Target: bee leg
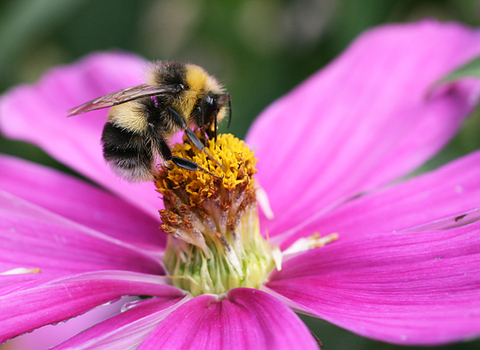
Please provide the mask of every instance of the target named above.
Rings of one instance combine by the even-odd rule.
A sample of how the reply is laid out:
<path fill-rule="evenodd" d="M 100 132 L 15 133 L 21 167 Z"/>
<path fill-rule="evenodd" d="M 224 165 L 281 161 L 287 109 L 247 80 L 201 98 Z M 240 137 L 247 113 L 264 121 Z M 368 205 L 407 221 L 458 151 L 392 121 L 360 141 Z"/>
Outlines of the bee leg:
<path fill-rule="evenodd" d="M 187 159 L 182 158 L 178 157 L 172 156 L 171 161 L 176 165 L 184 169 L 192 171 L 196 171 L 200 170 L 207 173 L 212 176 L 220 179 L 224 178 L 210 172 L 196 163 Z"/>
<path fill-rule="evenodd" d="M 232 106 L 230 93 L 226 93 L 226 95 L 225 95 L 228 101 L 228 111 L 229 117 L 227 127 L 227 131 L 229 128 L 231 123 L 232 117 Z"/>
<path fill-rule="evenodd" d="M 201 141 L 195 134 L 193 131 L 188 128 L 186 123 L 183 117 L 176 111 L 172 107 L 167 107 L 168 110 L 173 118 L 173 122 L 185 131 L 185 133 L 192 144 L 195 147 L 200 151 L 205 153 L 208 157 L 210 159 L 215 162 L 218 166 L 222 167 L 221 163 L 216 160 L 209 152 Z M 216 139 L 216 134 L 215 137 Z"/>
<path fill-rule="evenodd" d="M 170 113 L 172 117 L 173 120 L 172 121 L 182 129 L 184 130 L 187 128 L 187 124 L 184 118 L 174 109 L 170 107 L 167 107 L 167 109 Z"/>
<path fill-rule="evenodd" d="M 171 115 L 174 123 L 184 130 L 188 138 L 194 147 L 196 147 L 199 151 L 203 152 L 213 161 L 219 166 L 221 167 L 221 164 L 210 154 L 201 141 L 194 133 L 193 131 L 188 128 L 186 123 L 183 117 L 176 111 L 172 107 L 167 107 L 167 108 Z"/>
<path fill-rule="evenodd" d="M 202 151 L 204 151 L 205 147 L 203 143 L 196 135 L 191 129 L 187 128 L 186 130 L 185 128 L 185 133 L 189 140 L 193 145 L 195 147 L 199 150 Z"/>
<path fill-rule="evenodd" d="M 214 115 L 214 131 L 215 139 L 215 143 L 217 142 L 217 138 L 218 126 L 217 117 L 218 111 L 216 111 Z"/>
<path fill-rule="evenodd" d="M 212 176 L 216 177 L 221 179 L 222 177 L 216 175 L 210 172 L 196 163 L 187 159 L 182 158 L 173 156 L 171 151 L 168 145 L 162 137 L 156 133 L 152 133 L 153 140 L 156 145 L 156 147 L 165 161 L 172 161 L 176 165 L 184 169 L 191 171 L 196 171 L 200 170 L 205 172 Z M 150 125 L 150 128 L 153 129 L 153 125 Z"/>
<path fill-rule="evenodd" d="M 185 133 L 188 138 L 193 145 L 200 151 L 205 153 L 208 157 L 210 159 L 213 161 L 220 167 L 222 166 L 221 163 L 216 160 L 205 147 L 202 142 L 195 134 L 191 129 L 187 128 L 186 130 L 185 128 Z"/>

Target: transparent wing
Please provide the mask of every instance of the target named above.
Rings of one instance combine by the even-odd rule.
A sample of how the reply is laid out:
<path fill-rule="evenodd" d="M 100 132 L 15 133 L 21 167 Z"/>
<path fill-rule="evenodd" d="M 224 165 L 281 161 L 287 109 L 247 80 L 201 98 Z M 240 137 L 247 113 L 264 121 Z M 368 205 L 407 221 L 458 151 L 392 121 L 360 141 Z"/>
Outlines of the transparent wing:
<path fill-rule="evenodd" d="M 107 108 L 127 102 L 147 96 L 149 96 L 161 94 L 178 92 L 181 87 L 167 86 L 154 86 L 146 84 L 142 84 L 124 89 L 113 93 L 102 96 L 78 106 L 68 110 L 67 112 L 69 117 L 80 114 L 99 109 Z"/>

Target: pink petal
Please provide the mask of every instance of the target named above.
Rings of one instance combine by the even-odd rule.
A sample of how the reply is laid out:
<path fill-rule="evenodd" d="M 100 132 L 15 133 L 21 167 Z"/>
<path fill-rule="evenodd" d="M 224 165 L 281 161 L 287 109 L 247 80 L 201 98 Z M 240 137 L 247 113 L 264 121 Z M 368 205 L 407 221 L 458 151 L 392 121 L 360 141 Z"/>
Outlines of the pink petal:
<path fill-rule="evenodd" d="M 57 214 L 97 231 L 104 233 L 120 240 L 142 246 L 150 246 L 155 250 L 165 245 L 166 235 L 159 231 L 159 219 L 155 219 L 133 206 L 110 194 L 82 181 L 51 169 L 11 157 L 0 155 L 0 190 L 4 190 L 12 194 Z"/>
<path fill-rule="evenodd" d="M 163 284 L 166 280 L 159 276 L 140 274 L 131 272 L 115 271 L 100 271 L 47 280 L 30 288 L 23 288 L 0 296 L 0 342 L 23 333 L 28 332 L 44 325 L 58 322 L 81 314 L 93 308 L 127 295 L 149 295 L 170 298 L 177 298 L 182 296 L 184 292 L 174 287 Z"/>
<path fill-rule="evenodd" d="M 142 82 L 146 62 L 139 57 L 122 53 L 99 53 L 91 55 L 72 65 L 59 67 L 49 71 L 36 85 L 24 85 L 14 88 L 0 99 L 0 126 L 3 133 L 9 137 L 34 143 L 41 147 L 53 157 L 141 208 L 154 218 L 158 218 L 159 200 L 152 183 L 132 184 L 117 178 L 103 160 L 100 139 L 108 108 L 69 118 L 66 117 L 66 110 L 95 98 Z"/>
<path fill-rule="evenodd" d="M 123 242 L 105 235 L 43 209 L 7 193 L 0 191 L 0 264 L 0 272 L 4 273 L 16 268 L 39 269 L 45 273 L 73 273 L 96 270 L 109 269 L 127 270 L 157 274 L 162 274 L 163 270 L 161 262 L 147 252 Z"/>
<path fill-rule="evenodd" d="M 88 329 L 58 346 L 54 348 L 55 350 L 68 349 L 84 350 L 89 349 L 129 349 L 138 346 L 157 325 L 170 313 L 184 302 L 190 297 L 179 298 L 163 297 L 156 297 L 137 302 L 135 306 Z"/>
<path fill-rule="evenodd" d="M 220 300 L 214 295 L 201 295 L 181 306 L 167 317 L 148 337 L 138 348 L 138 350 L 161 349 L 207 349 L 211 350 L 220 349 L 273 349 L 277 350 L 286 349 L 319 349 L 307 328 L 299 318 L 288 307 L 278 300 L 259 290 L 242 288 L 238 288 L 228 292 L 225 298 Z"/>
<path fill-rule="evenodd" d="M 413 170 L 438 151 L 455 133 L 476 102 L 480 83 L 466 82 L 444 86 L 427 99 L 427 93 L 432 84 L 448 72 L 480 53 L 480 33 L 457 24 L 441 24 L 430 20 L 413 24 L 384 26 L 367 32 L 361 36 L 335 61 L 268 108 L 256 121 L 246 138 L 260 160 L 258 167 L 258 178 L 268 194 L 276 217 L 274 221 L 263 220 L 262 224 L 272 236 L 284 231 L 360 192 L 369 190 L 393 180 Z"/>
<path fill-rule="evenodd" d="M 4 274 L 0 275 L 0 295 L 7 294 L 12 291 L 32 287 L 41 283 L 47 279 L 57 278 L 63 275 L 62 273 L 39 273 L 32 272 L 30 273 L 18 273 Z M 4 273 L 4 271 L 1 272 Z"/>
<path fill-rule="evenodd" d="M 436 170 L 382 190 L 366 195 L 343 204 L 324 215 L 319 216 L 310 222 L 298 227 L 296 232 L 291 232 L 280 245 L 283 249 L 287 247 L 300 237 L 310 235 L 315 232 L 321 232 L 322 234 L 339 233 L 341 239 L 373 233 L 399 231 L 452 217 L 450 221 L 444 221 L 447 225 L 464 224 L 459 217 L 472 209 L 480 206 L 480 150 L 450 163 Z"/>
<path fill-rule="evenodd" d="M 54 346 L 74 336 L 92 325 L 102 321 L 120 312 L 121 307 L 125 304 L 127 298 L 124 298 L 114 303 L 93 309 L 86 313 L 64 322 L 53 325 L 48 325 L 29 333 L 19 336 L 8 341 L 5 345 L 6 349 L 34 350 L 45 349 L 50 349 Z"/>
<path fill-rule="evenodd" d="M 290 301 L 297 308 L 364 336 L 388 342 L 409 345 L 432 345 L 463 340 L 480 336 L 480 222 L 453 229 L 433 232 L 397 233 L 359 237 L 337 242 L 288 260 L 282 265 L 282 270 L 271 274 L 267 287 Z"/>

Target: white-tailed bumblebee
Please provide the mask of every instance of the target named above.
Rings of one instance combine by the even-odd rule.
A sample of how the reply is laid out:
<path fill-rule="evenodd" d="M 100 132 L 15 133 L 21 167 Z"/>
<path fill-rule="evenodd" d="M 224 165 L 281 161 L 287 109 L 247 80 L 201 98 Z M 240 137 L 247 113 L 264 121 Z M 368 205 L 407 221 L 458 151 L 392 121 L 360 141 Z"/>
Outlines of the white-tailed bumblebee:
<path fill-rule="evenodd" d="M 199 129 L 211 138 L 216 136 L 218 122 L 224 118 L 228 110 L 230 125 L 231 113 L 230 94 L 225 92 L 221 84 L 201 67 L 191 64 L 174 61 L 160 61 L 152 63 L 147 73 L 147 83 L 124 89 L 95 99 L 67 111 L 68 116 L 78 115 L 89 111 L 111 107 L 102 134 L 103 156 L 117 174 L 132 182 L 152 180 L 156 172 L 156 158 L 159 154 L 164 161 L 171 161 L 176 165 L 188 170 L 206 170 L 189 160 L 173 156 L 168 143 L 174 134 L 183 130 L 191 143 L 200 150 L 206 152 L 203 144 L 191 129 Z"/>

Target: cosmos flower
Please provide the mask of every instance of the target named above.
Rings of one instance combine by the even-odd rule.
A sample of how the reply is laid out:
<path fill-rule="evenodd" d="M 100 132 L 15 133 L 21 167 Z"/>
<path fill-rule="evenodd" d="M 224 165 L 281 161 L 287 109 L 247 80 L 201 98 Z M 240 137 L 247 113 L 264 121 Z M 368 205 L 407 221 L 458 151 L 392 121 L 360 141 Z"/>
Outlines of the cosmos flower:
<path fill-rule="evenodd" d="M 158 227 L 173 228 L 172 221 L 161 222 L 158 213 L 177 215 L 183 211 L 163 205 L 158 193 L 169 189 L 153 183 L 131 184 L 117 178 L 104 163 L 99 140 L 106 113 L 105 109 L 67 119 L 64 111 L 87 100 L 142 82 L 143 59 L 120 53 L 101 53 L 88 56 L 80 62 L 51 70 L 35 85 L 15 87 L 0 100 L 0 126 L 5 135 L 37 144 L 54 157 L 99 185 L 102 189 L 63 173 L 8 156 L 0 156 L 0 341 L 82 314 L 93 308 L 129 295 L 151 296 L 125 306 L 125 310 L 70 339 L 55 349 L 161 349 L 237 349 L 260 348 L 283 349 L 314 349 L 318 346 L 306 327 L 292 310 L 318 317 L 363 336 L 393 343 L 435 345 L 480 336 L 480 222 L 476 221 L 480 204 L 480 152 L 475 152 L 431 172 L 405 180 L 400 180 L 432 156 L 455 134 L 478 100 L 480 85 L 477 81 L 461 81 L 430 89 L 439 78 L 480 53 L 480 32 L 458 25 L 427 21 L 413 24 L 384 26 L 362 34 L 340 57 L 265 110 L 253 124 L 246 139 L 258 160 L 256 178 L 268 195 L 274 215 L 272 220 L 259 210 L 259 227 L 255 217 L 241 218 L 243 226 L 251 225 L 269 240 L 266 248 L 277 246 L 286 253 L 277 269 L 270 264 L 263 279 L 251 286 L 235 282 L 234 287 L 219 295 L 206 292 L 210 285 L 191 293 L 186 286 L 181 288 L 169 278 L 163 260 L 168 238 Z M 339 234 L 336 241 L 318 248 L 307 245 L 317 232 L 324 236 Z M 259 255 L 259 242 L 250 253 Z M 253 188 L 245 182 L 250 198 Z M 242 176 L 252 176 L 254 171 L 245 171 Z M 244 158 L 239 164 L 249 169 Z M 222 282 L 232 276 L 224 273 Z"/>

